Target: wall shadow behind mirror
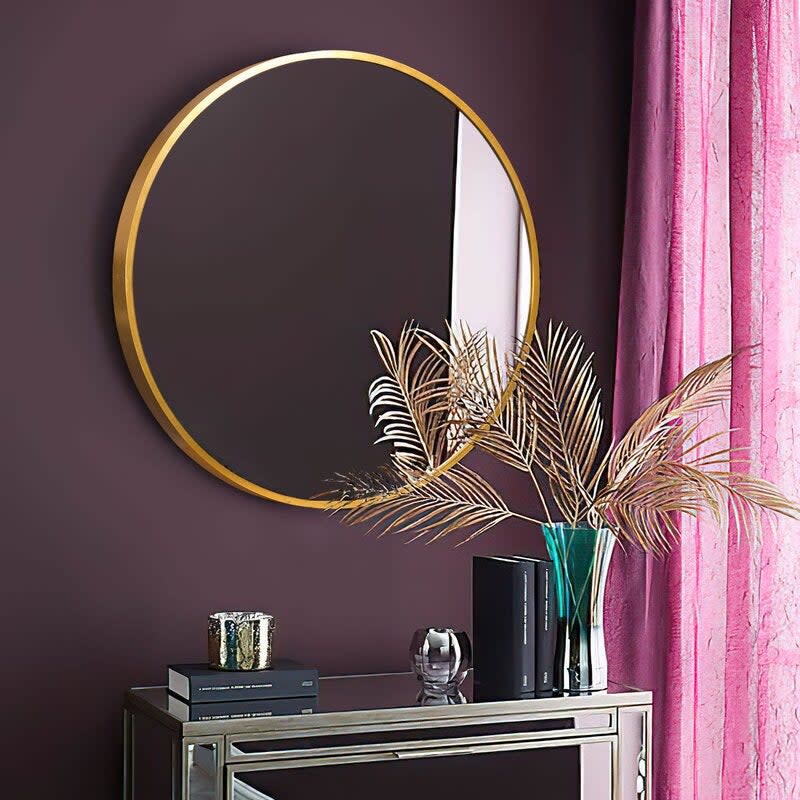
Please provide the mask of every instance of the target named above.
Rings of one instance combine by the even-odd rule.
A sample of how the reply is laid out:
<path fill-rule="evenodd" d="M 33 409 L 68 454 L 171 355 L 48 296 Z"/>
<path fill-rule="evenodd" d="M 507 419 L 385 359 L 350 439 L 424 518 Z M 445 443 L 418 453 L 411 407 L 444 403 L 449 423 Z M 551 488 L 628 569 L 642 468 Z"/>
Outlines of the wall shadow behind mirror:
<path fill-rule="evenodd" d="M 388 461 L 388 446 L 374 444 L 377 433 L 367 407 L 366 390 L 381 368 L 368 332 L 375 327 L 395 337 L 409 318 L 444 336 L 446 321 L 464 320 L 476 329 L 486 327 L 504 348 L 524 334 L 531 310 L 531 266 L 528 233 L 515 190 L 497 155 L 475 125 L 445 95 L 407 73 L 365 60 L 321 58 L 296 61 L 257 73 L 219 96 L 191 122 L 168 152 L 145 199 L 135 243 L 132 298 L 142 349 L 156 386 L 182 427 L 208 454 L 245 481 L 292 498 L 312 498 L 331 487 L 326 481 L 339 472 L 371 470 Z"/>

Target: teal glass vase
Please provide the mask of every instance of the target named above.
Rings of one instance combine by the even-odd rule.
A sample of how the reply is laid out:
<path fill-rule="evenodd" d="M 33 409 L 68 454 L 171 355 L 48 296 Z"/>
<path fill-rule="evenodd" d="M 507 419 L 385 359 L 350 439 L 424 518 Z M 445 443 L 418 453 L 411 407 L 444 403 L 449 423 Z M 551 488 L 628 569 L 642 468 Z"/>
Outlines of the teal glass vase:
<path fill-rule="evenodd" d="M 608 672 L 603 623 L 603 609 L 606 581 L 615 538 L 607 528 L 570 527 L 562 522 L 542 525 L 548 553 L 554 565 L 556 607 L 557 615 L 556 658 L 554 672 L 554 689 L 561 692 L 576 693 L 604 690 L 608 687 Z"/>

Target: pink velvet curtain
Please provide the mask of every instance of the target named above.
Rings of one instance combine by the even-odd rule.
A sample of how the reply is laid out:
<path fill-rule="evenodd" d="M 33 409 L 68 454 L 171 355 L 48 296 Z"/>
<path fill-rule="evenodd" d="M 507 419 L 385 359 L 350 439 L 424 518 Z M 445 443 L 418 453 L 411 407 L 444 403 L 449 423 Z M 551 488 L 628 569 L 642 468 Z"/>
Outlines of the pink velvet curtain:
<path fill-rule="evenodd" d="M 771 480 L 796 497 L 800 492 L 800 3 L 796 0 L 642 0 L 638 2 L 628 204 L 622 282 L 614 424 L 617 435 L 650 402 L 674 386 L 682 375 L 699 364 L 741 346 L 759 342 L 762 354 L 751 363 L 741 358 L 735 369 L 730 406 L 716 422 L 729 423 L 733 446 L 746 446 L 747 470 Z M 733 531 L 720 533 L 708 520 L 682 522 L 683 542 L 664 563 L 633 553 L 615 555 L 607 598 L 607 620 L 611 676 L 655 689 L 655 795 L 658 800 L 784 800 L 800 797 L 800 531 L 798 523 L 782 520 L 757 543 L 737 540 Z"/>

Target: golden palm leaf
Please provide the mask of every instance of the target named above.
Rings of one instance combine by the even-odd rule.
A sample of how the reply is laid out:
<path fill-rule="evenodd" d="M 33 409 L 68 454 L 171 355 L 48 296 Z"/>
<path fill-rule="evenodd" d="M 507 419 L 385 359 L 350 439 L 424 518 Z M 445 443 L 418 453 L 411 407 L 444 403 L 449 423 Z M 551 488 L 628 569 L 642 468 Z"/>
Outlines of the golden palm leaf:
<path fill-rule="evenodd" d="M 402 328 L 396 347 L 388 337 L 379 331 L 370 332 L 386 373 L 373 380 L 368 391 L 369 410 L 382 434 L 375 443 L 388 442 L 392 445 L 394 459 L 398 467 L 411 473 L 430 471 L 441 465 L 446 459 L 451 447 L 444 424 L 447 417 L 445 409 L 450 386 L 447 370 L 439 353 L 430 351 L 428 339 L 419 335 L 419 329 L 411 322 Z"/>
<path fill-rule="evenodd" d="M 465 434 L 474 439 L 476 446 L 514 469 L 525 472 L 530 472 L 535 468 L 537 433 L 535 417 L 521 392 L 513 392 L 498 412 L 486 396 L 477 399 L 471 407 L 474 416 L 467 420 Z"/>
<path fill-rule="evenodd" d="M 719 483 L 721 496 L 728 501 L 737 535 L 744 534 L 750 538 L 758 539 L 762 529 L 762 513 L 766 513 L 768 518 L 778 514 L 792 518 L 800 518 L 800 507 L 770 482 L 764 480 L 746 473 L 722 471 L 708 471 L 707 475 Z"/>
<path fill-rule="evenodd" d="M 437 349 L 450 362 L 451 393 L 448 399 L 451 432 L 456 431 L 459 442 L 473 441 L 476 446 L 515 469 L 528 472 L 533 468 L 536 445 L 536 428 L 534 415 L 528 407 L 528 398 L 521 392 L 508 391 L 508 381 L 513 372 L 513 364 L 507 359 L 502 362 L 497 352 L 496 341 L 483 330 L 473 334 L 465 323 L 450 331 L 451 344 L 439 341 Z"/>
<path fill-rule="evenodd" d="M 659 462 L 635 479 L 630 478 L 599 495 L 595 509 L 606 521 L 615 525 L 621 535 L 647 551 L 664 554 L 679 534 L 673 518 L 677 512 L 697 517 L 703 511 L 710 512 L 718 524 L 731 523 L 737 534 L 757 539 L 760 534 L 762 514 L 781 514 L 796 518 L 800 509 L 771 483 L 747 474 L 718 470 L 705 471 L 681 462 Z M 658 515 L 658 520 L 651 519 L 643 514 L 648 511 Z"/>
<path fill-rule="evenodd" d="M 680 512 L 693 516 L 708 508 L 717 520 L 721 520 L 719 488 L 716 482 L 704 472 L 680 461 L 669 461 L 654 457 L 647 468 L 634 475 L 630 475 L 605 488 L 596 498 L 593 509 L 603 519 L 614 526 L 617 534 L 647 551 L 664 554 L 677 536 L 673 515 Z"/>
<path fill-rule="evenodd" d="M 413 533 L 412 541 L 424 537 L 433 542 L 456 531 L 467 531 L 469 540 L 513 515 L 502 498 L 484 478 L 462 465 L 456 465 L 448 471 L 437 475 L 419 474 L 412 479 L 401 492 L 381 498 L 376 502 L 344 510 L 342 520 L 349 524 L 370 524 L 370 531 L 379 528 L 382 534 L 393 533 L 398 534 Z M 399 473 L 407 479 L 411 476 L 404 470 Z M 331 507 L 334 512 L 341 510 Z"/>
<path fill-rule="evenodd" d="M 640 466 L 646 466 L 648 460 L 653 454 L 667 453 L 673 448 L 675 439 L 681 435 L 681 427 L 684 420 L 689 419 L 694 420 L 697 413 L 719 405 L 730 397 L 730 371 L 734 355 L 730 354 L 695 369 L 684 378 L 674 390 L 645 410 L 609 454 L 608 463 L 608 473 L 610 482 L 626 472 L 634 471 Z"/>
<path fill-rule="evenodd" d="M 401 471 L 390 465 L 383 465 L 372 471 L 356 471 L 336 473 L 330 480 L 331 488 L 318 495 L 318 499 L 329 501 L 329 510 L 337 510 L 344 507 L 352 501 L 367 501 L 392 495 L 399 491 L 404 489 L 407 483 Z"/>
<path fill-rule="evenodd" d="M 665 554 L 680 535 L 677 514 L 696 516 L 706 510 L 722 525 L 730 520 L 740 534 L 759 536 L 762 512 L 800 517 L 800 507 L 769 482 L 734 470 L 736 449 L 714 440 L 728 436 L 727 429 L 703 436 L 701 413 L 729 399 L 732 354 L 702 366 L 687 375 L 672 392 L 646 409 L 621 440 L 597 462 L 602 426 L 599 392 L 590 356 L 585 356 L 582 338 L 562 325 L 549 325 L 544 338 L 537 333 L 533 342 L 501 363 L 493 340 L 483 331 L 473 335 L 465 326 L 449 331 L 449 342 L 409 324 L 404 328 L 396 348 L 381 332 L 372 334 L 386 373 L 370 387 L 370 407 L 383 434 L 380 439 L 394 444 L 393 464 L 368 476 L 344 476 L 344 499 L 364 499 L 363 506 L 347 509 L 334 502 L 329 508 L 351 523 L 366 523 L 390 533 L 405 533 L 434 540 L 464 530 L 468 541 L 511 516 L 534 523 L 533 517 L 511 510 L 486 480 L 460 464 L 441 474 L 436 470 L 457 447 L 471 439 L 489 454 L 516 469 L 527 471 L 550 520 L 550 515 L 536 474 L 545 473 L 555 502 L 570 526 L 584 519 L 596 527 L 607 525 L 622 543 L 629 542 L 651 553 Z M 509 393 L 507 380 L 515 381 Z"/>
<path fill-rule="evenodd" d="M 741 472 L 731 471 L 737 460 L 734 453 L 744 449 L 725 446 L 705 452 L 714 440 L 728 435 L 728 430 L 716 431 L 697 440 L 696 435 L 706 422 L 698 415 L 730 398 L 730 369 L 736 354 L 730 354 L 697 368 L 684 378 L 673 391 L 647 408 L 609 454 L 605 487 L 596 499 L 594 510 L 603 518 L 617 523 L 625 536 L 646 550 L 662 553 L 679 534 L 673 518 L 677 512 L 694 516 L 707 509 L 720 525 L 732 519 L 736 533 L 757 537 L 761 529 L 761 513 L 796 515 L 799 507 L 770 483 Z M 660 515 L 657 521 L 636 512 L 649 508 Z"/>
<path fill-rule="evenodd" d="M 564 324 L 554 327 L 550 322 L 544 341 L 537 331 L 532 345 L 524 346 L 515 361 L 518 373 L 518 389 L 524 393 L 536 426 L 536 464 L 548 475 L 554 500 L 567 520 L 575 526 L 584 515 L 591 500 L 590 477 L 596 462 L 603 426 L 599 392 L 591 355 L 584 356 L 584 343 L 577 332 L 571 333 Z"/>

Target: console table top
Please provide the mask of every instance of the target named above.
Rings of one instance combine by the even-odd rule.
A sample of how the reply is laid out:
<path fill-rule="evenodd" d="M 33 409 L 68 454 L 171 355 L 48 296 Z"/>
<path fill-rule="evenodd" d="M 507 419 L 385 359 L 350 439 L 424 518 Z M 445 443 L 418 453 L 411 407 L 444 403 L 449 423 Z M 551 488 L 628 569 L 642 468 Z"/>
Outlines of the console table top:
<path fill-rule="evenodd" d="M 461 688 L 467 702 L 454 705 L 420 705 L 416 700 L 420 684 L 411 672 L 321 677 L 317 712 L 311 714 L 190 721 L 178 710 L 165 686 L 133 688 L 125 694 L 125 708 L 153 718 L 161 724 L 184 735 L 198 736 L 265 731 L 297 731 L 353 725 L 374 724 L 390 726 L 410 722 L 419 724 L 425 721 L 461 720 L 465 723 L 474 720 L 501 717 L 527 717 L 590 710 L 652 705 L 652 692 L 610 683 L 608 691 L 577 695 L 562 695 L 545 698 L 483 701 L 474 700 L 471 674 Z"/>

